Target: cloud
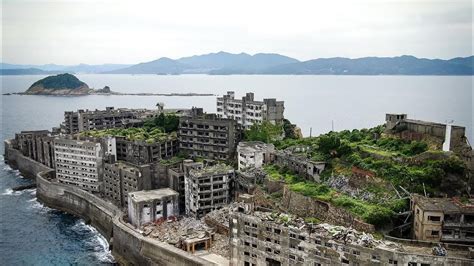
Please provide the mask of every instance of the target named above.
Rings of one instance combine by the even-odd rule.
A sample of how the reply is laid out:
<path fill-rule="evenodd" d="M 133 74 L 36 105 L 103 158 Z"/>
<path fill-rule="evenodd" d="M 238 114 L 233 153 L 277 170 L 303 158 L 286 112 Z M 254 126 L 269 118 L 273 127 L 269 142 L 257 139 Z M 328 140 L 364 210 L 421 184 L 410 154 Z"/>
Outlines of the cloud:
<path fill-rule="evenodd" d="M 472 55 L 472 1 L 369 1 L 212 1 L 208 0 L 196 1 L 20 1 L 4 0 L 2 12 L 2 61 L 16 63 L 54 63 L 63 64 L 90 63 L 133 63 L 153 60 L 161 56 L 178 57 L 223 50 L 233 52 L 277 52 L 304 60 L 319 57 L 346 56 L 346 57 L 412 55 L 431 58 L 445 58 Z"/>

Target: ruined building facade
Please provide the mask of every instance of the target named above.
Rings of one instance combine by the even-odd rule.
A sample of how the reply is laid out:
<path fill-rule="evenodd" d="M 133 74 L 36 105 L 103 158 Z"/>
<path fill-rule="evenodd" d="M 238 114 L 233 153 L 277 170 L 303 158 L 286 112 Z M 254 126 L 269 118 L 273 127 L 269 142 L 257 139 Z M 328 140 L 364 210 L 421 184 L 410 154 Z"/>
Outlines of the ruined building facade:
<path fill-rule="evenodd" d="M 241 137 L 240 128 L 234 119 L 223 119 L 219 118 L 214 114 L 204 114 L 201 109 L 195 108 L 192 116 L 180 117 L 178 134 L 180 145 L 179 150 L 183 153 L 193 157 L 205 157 L 211 159 L 226 160 L 230 160 L 234 157 L 237 144 Z"/>
<path fill-rule="evenodd" d="M 238 170 L 243 170 L 251 168 L 261 168 L 265 164 L 272 162 L 274 160 L 275 148 L 273 144 L 267 144 L 262 142 L 256 141 L 249 141 L 247 142 L 239 142 L 237 148 Z"/>
<path fill-rule="evenodd" d="M 199 218 L 213 210 L 219 209 L 229 204 L 230 198 L 230 184 L 234 177 L 234 169 L 230 166 L 222 164 L 217 164 L 217 165 L 205 167 L 201 169 L 190 169 L 188 173 L 185 176 L 185 202 L 186 214 L 192 216 Z"/>
<path fill-rule="evenodd" d="M 15 145 L 18 150 L 24 155 L 51 168 L 55 168 L 54 147 L 54 137 L 50 131 L 44 130 L 39 130 L 37 131 L 23 131 L 20 133 L 15 134 Z"/>
<path fill-rule="evenodd" d="M 248 93 L 241 99 L 235 99 L 235 92 L 229 91 L 226 95 L 217 98 L 217 115 L 221 118 L 226 118 L 235 119 L 244 129 L 248 129 L 254 124 L 266 121 L 273 123 L 281 123 L 284 118 L 284 101 L 278 101 L 274 98 L 264 99 L 261 101 L 255 101 L 253 93 Z"/>
<path fill-rule="evenodd" d="M 115 156 L 116 152 L 115 142 L 115 138 L 106 137 L 108 138 L 94 139 L 89 138 L 85 139 L 59 138 L 54 138 L 54 152 L 56 171 L 56 178 L 61 183 L 76 186 L 84 190 L 94 193 L 98 193 L 102 191 L 103 163 L 104 156 Z"/>
<path fill-rule="evenodd" d="M 160 160 L 173 157 L 178 153 L 179 143 L 177 137 L 170 134 L 167 138 L 150 143 L 143 141 L 137 141 L 129 140 L 124 137 L 116 137 L 117 153 L 117 159 L 135 164 L 148 164 L 160 161 Z"/>
<path fill-rule="evenodd" d="M 128 204 L 128 194 L 135 191 L 146 190 L 152 189 L 152 175 L 150 167 L 148 164 L 142 165 L 136 165 L 122 161 L 116 161 L 111 158 L 104 163 L 103 180 L 103 197 L 113 203 L 117 206 L 126 208 Z"/>
<path fill-rule="evenodd" d="M 157 115 L 157 111 L 144 109 L 130 109 L 124 108 L 114 109 L 114 107 L 106 107 L 106 110 L 88 110 L 68 111 L 64 113 L 64 120 L 61 126 L 62 133 L 71 134 L 89 130 L 99 130 L 113 128 L 118 128 L 127 127 L 127 124 L 132 124 Z"/>
<path fill-rule="evenodd" d="M 333 227 L 327 224 L 317 225 L 296 223 L 296 225 L 287 225 L 288 221 L 278 219 L 285 216 L 271 216 L 275 213 L 262 211 L 253 211 L 249 208 L 241 208 L 232 212 L 229 223 L 230 241 L 230 265 L 234 266 L 263 265 L 287 266 L 292 265 L 428 265 L 469 265 L 473 262 L 465 257 L 431 256 L 431 248 L 425 248 L 422 253 L 419 246 L 415 247 L 404 246 L 402 250 L 392 242 L 381 241 L 370 243 L 362 240 L 363 236 L 356 236 L 352 233 L 351 239 L 338 238 L 334 237 Z"/>
<path fill-rule="evenodd" d="M 326 163 L 324 162 L 314 161 L 302 155 L 295 154 L 291 152 L 285 151 L 277 151 L 275 155 L 275 159 L 274 163 L 280 167 L 285 167 L 303 177 L 311 181 L 320 182 L 320 175 L 325 168 Z"/>
<path fill-rule="evenodd" d="M 415 239 L 435 242 L 439 241 L 446 242 L 451 242 L 474 245 L 474 201 L 462 203 L 459 199 L 441 198 L 429 198 L 414 194 L 411 199 L 411 208 L 413 212 L 414 219 L 413 228 L 413 234 Z"/>
<path fill-rule="evenodd" d="M 128 217 L 131 224 L 138 228 L 145 224 L 161 220 L 165 220 L 178 215 L 178 193 L 173 190 L 168 188 L 162 189 L 131 192 L 128 198 Z"/>

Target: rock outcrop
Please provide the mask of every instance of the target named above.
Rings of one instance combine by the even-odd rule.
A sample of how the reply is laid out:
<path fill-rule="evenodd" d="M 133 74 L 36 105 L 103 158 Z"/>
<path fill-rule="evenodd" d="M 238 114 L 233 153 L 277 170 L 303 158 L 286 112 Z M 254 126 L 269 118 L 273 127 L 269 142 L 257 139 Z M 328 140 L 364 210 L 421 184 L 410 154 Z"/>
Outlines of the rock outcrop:
<path fill-rule="evenodd" d="M 43 95 L 86 95 L 90 94 L 93 90 L 85 83 L 81 81 L 73 75 L 66 73 L 53 76 L 49 76 L 37 81 L 31 85 L 29 89 L 24 94 Z"/>

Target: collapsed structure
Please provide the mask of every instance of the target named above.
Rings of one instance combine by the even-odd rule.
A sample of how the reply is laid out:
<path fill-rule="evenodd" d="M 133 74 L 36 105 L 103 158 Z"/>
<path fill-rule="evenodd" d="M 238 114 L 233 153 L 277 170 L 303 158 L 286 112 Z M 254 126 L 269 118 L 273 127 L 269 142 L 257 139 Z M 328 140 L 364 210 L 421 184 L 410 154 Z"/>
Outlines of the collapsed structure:
<path fill-rule="evenodd" d="M 449 257 L 449 253 L 441 257 L 433 257 L 431 248 L 412 247 L 382 240 L 377 240 L 370 234 L 362 233 L 350 228 L 325 224 L 312 224 L 291 215 L 264 209 L 253 209 L 251 205 L 246 207 L 238 207 L 232 212 L 229 224 L 230 240 L 230 261 L 231 265 L 344 265 L 413 265 L 450 264 L 463 265 L 470 260 Z"/>
<path fill-rule="evenodd" d="M 320 175 L 325 168 L 326 163 L 324 162 L 314 161 L 308 158 L 304 155 L 291 152 L 292 151 L 276 151 L 275 158 L 275 164 L 281 167 L 285 167 L 303 177 L 311 181 L 320 182 Z"/>

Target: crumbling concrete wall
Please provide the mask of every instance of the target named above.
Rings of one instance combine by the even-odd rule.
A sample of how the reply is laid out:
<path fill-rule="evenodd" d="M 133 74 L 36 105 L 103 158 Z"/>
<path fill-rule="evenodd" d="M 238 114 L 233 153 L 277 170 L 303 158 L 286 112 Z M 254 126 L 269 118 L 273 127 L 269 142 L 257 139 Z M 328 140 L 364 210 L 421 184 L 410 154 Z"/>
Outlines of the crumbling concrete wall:
<path fill-rule="evenodd" d="M 25 156 L 18 150 L 13 148 L 13 140 L 4 140 L 4 147 L 5 151 L 4 154 L 6 162 L 14 169 L 19 169 L 25 177 L 33 179 L 35 178 L 37 173 L 45 171 L 52 170 L 52 169 L 30 158 Z"/>
<path fill-rule="evenodd" d="M 358 230 L 368 232 L 374 232 L 375 230 L 374 226 L 357 219 L 347 211 L 343 209 L 335 207 L 329 203 L 299 194 L 290 190 L 285 185 L 283 192 L 283 196 L 281 202 L 281 207 L 286 211 L 301 217 L 314 217 L 331 224 L 342 225 L 348 227 L 352 227 Z"/>

